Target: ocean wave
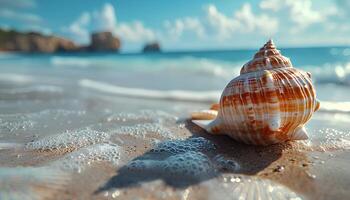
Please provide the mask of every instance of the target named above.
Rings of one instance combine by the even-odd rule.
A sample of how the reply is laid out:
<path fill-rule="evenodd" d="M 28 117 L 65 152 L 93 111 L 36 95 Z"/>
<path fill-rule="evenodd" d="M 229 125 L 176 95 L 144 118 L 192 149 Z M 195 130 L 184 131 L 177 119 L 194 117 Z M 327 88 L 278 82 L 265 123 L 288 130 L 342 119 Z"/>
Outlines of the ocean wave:
<path fill-rule="evenodd" d="M 183 101 L 206 102 L 214 102 L 218 101 L 219 97 L 220 97 L 221 91 L 203 91 L 205 92 L 197 91 L 171 90 L 158 90 L 138 88 L 132 88 L 122 87 L 102 82 L 92 80 L 88 79 L 81 79 L 78 84 L 82 87 L 95 90 L 101 92 L 117 95 L 129 97 L 139 98 L 154 99 L 168 100 Z"/>
<path fill-rule="evenodd" d="M 206 103 L 218 102 L 220 98 L 221 91 L 217 90 L 211 91 L 200 91 L 178 90 L 158 90 L 138 88 L 132 88 L 122 87 L 110 84 L 87 79 L 83 79 L 79 81 L 79 85 L 82 87 L 94 90 L 105 93 L 123 96 L 135 98 L 156 99 L 162 100 L 185 101 L 197 102 Z M 323 101 L 321 101 L 321 106 L 319 111 L 322 112 L 345 113 L 350 113 L 350 102 Z"/>
<path fill-rule="evenodd" d="M 171 73 L 175 75 L 188 74 L 217 78 L 222 78 L 228 81 L 237 76 L 238 76 L 241 68 L 246 60 L 228 61 L 215 59 L 192 57 L 194 56 L 188 56 L 177 58 L 171 58 L 167 57 L 150 59 L 149 57 L 140 56 L 134 57 L 116 57 L 112 56 L 98 57 L 73 57 L 53 56 L 50 60 L 50 62 L 53 66 L 77 68 L 94 68 L 98 67 L 109 68 L 125 71 L 134 71 L 144 73 L 148 73 L 155 72 L 160 74 L 167 73 Z M 300 69 L 311 72 L 314 80 L 317 84 L 327 84 L 329 83 L 345 85 L 350 85 L 350 62 L 336 62 L 332 63 L 326 63 L 319 66 L 309 65 L 294 66 Z"/>
<path fill-rule="evenodd" d="M 1 73 L 0 76 L 0 82 L 5 82 L 22 83 L 28 83 L 33 81 L 35 79 L 31 76 L 26 75 L 11 73 Z"/>
<path fill-rule="evenodd" d="M 85 68 L 93 65 L 94 63 L 90 60 L 86 58 L 72 57 L 65 57 L 53 56 L 50 61 L 53 66 L 67 66 L 78 67 Z"/>
<path fill-rule="evenodd" d="M 350 85 L 350 62 L 346 63 L 334 63 L 326 64 L 320 67 L 314 66 L 305 66 L 300 68 L 306 71 L 311 72 L 313 78 L 312 79 L 318 84 L 328 84 L 330 83 L 340 85 Z"/>
<path fill-rule="evenodd" d="M 350 115 L 350 102 L 344 102 L 326 101 L 321 101 L 321 105 L 320 110 L 322 112 L 339 113 L 349 113 Z"/>
<path fill-rule="evenodd" d="M 20 88 L 4 89 L 0 89 L 0 94 L 27 94 L 34 93 L 32 94 L 39 93 L 61 93 L 64 91 L 62 87 L 55 86 L 51 85 L 38 85 L 36 86 L 32 86 Z"/>
<path fill-rule="evenodd" d="M 238 62 L 236 63 L 211 59 L 190 57 L 184 57 L 175 59 L 171 58 L 152 59 L 144 58 L 125 58 L 103 57 L 103 59 L 100 57 L 69 57 L 55 56 L 50 59 L 50 64 L 56 67 L 81 68 L 83 69 L 88 68 L 112 68 L 114 69 L 131 71 L 142 72 L 174 73 L 179 74 L 187 73 L 199 75 L 218 77 L 230 78 L 239 74 L 240 67 L 242 66 L 243 62 Z"/>

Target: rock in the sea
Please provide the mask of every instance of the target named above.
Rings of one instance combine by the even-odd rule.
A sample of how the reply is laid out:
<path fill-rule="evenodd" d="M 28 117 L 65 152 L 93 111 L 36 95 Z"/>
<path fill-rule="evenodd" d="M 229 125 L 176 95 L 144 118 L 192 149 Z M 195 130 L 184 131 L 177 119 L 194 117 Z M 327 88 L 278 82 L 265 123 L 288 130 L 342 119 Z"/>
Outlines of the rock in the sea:
<path fill-rule="evenodd" d="M 0 29 L 0 51 L 13 51 L 32 52 L 36 52 L 49 53 L 61 51 L 74 51 L 78 48 L 72 41 L 62 38 L 55 36 L 51 36 L 43 35 L 39 33 L 32 32 L 26 33 L 21 33 L 16 31 L 10 30 L 4 30 Z"/>
<path fill-rule="evenodd" d="M 144 52 L 159 52 L 161 51 L 160 44 L 157 42 L 151 42 L 153 43 L 149 43 L 144 46 L 143 51 Z"/>
<path fill-rule="evenodd" d="M 121 45 L 120 40 L 116 37 L 113 36 L 111 32 L 99 32 L 97 33 L 93 33 L 91 36 L 91 43 L 89 47 L 89 50 L 92 51 L 118 51 Z"/>

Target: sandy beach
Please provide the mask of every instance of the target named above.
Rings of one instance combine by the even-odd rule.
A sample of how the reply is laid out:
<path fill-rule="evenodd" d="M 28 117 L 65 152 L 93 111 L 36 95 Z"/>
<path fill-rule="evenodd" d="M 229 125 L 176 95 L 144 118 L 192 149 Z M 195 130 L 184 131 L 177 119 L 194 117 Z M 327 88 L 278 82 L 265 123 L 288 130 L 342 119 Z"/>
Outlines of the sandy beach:
<path fill-rule="evenodd" d="M 321 107 L 306 125 L 309 139 L 265 146 L 256 146 L 239 143 L 227 136 L 210 134 L 190 121 L 191 112 L 209 108 L 212 103 L 218 102 L 223 88 L 238 72 L 246 58 L 231 56 L 237 54 L 251 57 L 252 50 L 227 52 L 168 53 L 147 55 L 78 54 L 73 56 L 65 55 L 36 55 L 4 54 L 1 59 L 0 94 L 0 199 L 188 199 L 347 199 L 350 194 L 347 189 L 350 182 L 349 165 L 350 134 L 349 129 L 350 98 L 346 78 L 333 76 L 325 64 L 319 68 L 309 66 L 319 65 L 319 60 L 312 62 L 304 58 L 304 54 L 297 54 L 300 49 L 286 49 L 287 54 L 296 54 L 302 69 L 311 70 Z M 329 49 L 308 49 L 303 51 L 330 53 Z M 227 57 L 228 60 L 209 59 L 208 57 Z"/>

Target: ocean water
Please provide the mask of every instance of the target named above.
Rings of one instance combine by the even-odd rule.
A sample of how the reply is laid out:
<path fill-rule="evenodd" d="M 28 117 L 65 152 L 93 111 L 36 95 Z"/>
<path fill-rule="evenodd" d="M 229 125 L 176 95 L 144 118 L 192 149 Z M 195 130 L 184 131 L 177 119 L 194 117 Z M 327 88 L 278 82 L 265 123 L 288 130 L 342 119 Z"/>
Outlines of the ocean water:
<path fill-rule="evenodd" d="M 301 48 L 281 49 L 282 54 L 290 58 L 294 67 L 310 72 L 322 107 L 307 125 L 310 140 L 298 144 L 289 149 L 298 159 L 301 150 L 308 161 L 316 164 L 304 173 L 310 177 L 317 177 L 315 181 L 310 183 L 316 189 L 300 188 L 297 183 L 287 182 L 288 176 L 280 179 L 275 177 L 264 179 L 259 175 L 274 166 L 273 162 L 253 164 L 245 160 L 244 156 L 232 153 L 230 149 L 222 146 L 224 142 L 194 133 L 186 119 L 191 111 L 207 108 L 210 104 L 218 101 L 222 90 L 230 80 L 237 76 L 242 65 L 252 58 L 256 50 L 208 51 L 196 52 L 178 52 L 143 54 L 84 53 L 66 54 L 30 54 L 0 53 L 0 199 L 12 198 L 17 199 L 26 196 L 30 199 L 50 198 L 55 200 L 59 197 L 72 198 L 78 193 L 82 195 L 81 199 L 98 198 L 102 199 L 121 196 L 127 199 L 139 197 L 159 199 L 184 199 L 188 197 L 199 198 L 229 198 L 221 195 L 235 189 L 238 195 L 230 193 L 229 199 L 243 198 L 250 199 L 263 198 L 282 199 L 315 198 L 325 195 L 341 199 L 349 195 L 346 191 L 346 184 L 350 183 L 350 176 L 346 169 L 350 160 L 348 152 L 350 146 L 350 47 L 320 47 L 318 48 Z M 249 147 L 228 143 L 233 147 L 247 150 L 254 160 L 257 152 Z M 326 186 L 322 186 L 331 175 L 332 184 L 338 184 L 338 189 L 330 192 Z M 55 182 L 58 173 L 63 175 L 56 183 L 42 191 L 35 188 Z M 338 171 L 331 173 L 327 170 L 337 166 Z M 260 149 L 258 153 L 270 152 L 270 149 Z M 273 155 L 266 160 L 274 160 Z M 208 192 L 210 196 L 200 196 Z M 168 187 L 178 189 L 169 191 Z M 191 188 L 195 185 L 200 185 L 195 189 Z M 322 162 L 327 164 L 318 166 Z"/>

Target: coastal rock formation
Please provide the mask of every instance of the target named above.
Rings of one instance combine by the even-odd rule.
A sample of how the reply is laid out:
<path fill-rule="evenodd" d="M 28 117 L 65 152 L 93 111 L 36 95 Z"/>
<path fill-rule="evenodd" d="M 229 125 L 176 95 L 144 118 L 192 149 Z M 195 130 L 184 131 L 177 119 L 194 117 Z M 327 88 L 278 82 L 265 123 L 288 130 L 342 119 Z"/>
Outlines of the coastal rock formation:
<path fill-rule="evenodd" d="M 160 44 L 157 42 L 151 42 L 153 43 L 149 43 L 144 46 L 143 51 L 143 52 L 147 53 L 145 52 L 159 52 L 161 51 Z"/>
<path fill-rule="evenodd" d="M 75 44 L 70 40 L 55 36 L 51 35 L 49 36 L 34 32 L 23 33 L 11 30 L 4 30 L 0 29 L 0 51 L 15 51 L 32 53 L 35 52 L 44 53 L 67 52 L 81 52 L 110 51 L 118 51 L 121 45 L 120 40 L 116 37 L 113 36 L 111 32 L 105 32 L 93 33 L 91 36 L 91 44 L 87 46 L 79 46 Z"/>
<path fill-rule="evenodd" d="M 78 48 L 72 41 L 62 38 L 55 36 L 48 36 L 33 32 L 26 33 L 22 33 L 15 31 L 0 30 L 0 51 L 11 51 L 32 52 L 36 52 L 49 53 L 61 51 L 74 51 Z"/>
<path fill-rule="evenodd" d="M 113 36 L 111 32 L 100 32 L 96 33 L 93 33 L 91 36 L 91 43 L 88 49 L 91 51 L 118 51 L 121 45 L 120 40 L 116 37 Z"/>

